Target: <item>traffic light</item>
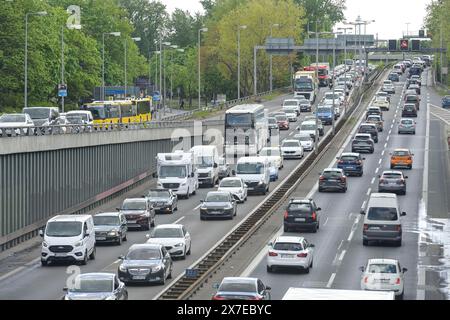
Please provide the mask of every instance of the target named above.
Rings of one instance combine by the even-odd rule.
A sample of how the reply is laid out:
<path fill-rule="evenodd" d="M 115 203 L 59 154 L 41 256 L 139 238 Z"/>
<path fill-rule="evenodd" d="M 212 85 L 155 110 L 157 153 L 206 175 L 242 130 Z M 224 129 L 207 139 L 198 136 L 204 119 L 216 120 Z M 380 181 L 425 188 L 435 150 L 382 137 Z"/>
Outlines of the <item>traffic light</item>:
<path fill-rule="evenodd" d="M 396 51 L 397 49 L 397 40 L 389 40 L 389 51 Z"/>
<path fill-rule="evenodd" d="M 412 50 L 415 51 L 420 51 L 420 40 L 412 40 Z"/>
<path fill-rule="evenodd" d="M 400 41 L 400 50 L 405 51 L 409 49 L 409 41 L 407 39 L 403 39 L 401 40 Z"/>

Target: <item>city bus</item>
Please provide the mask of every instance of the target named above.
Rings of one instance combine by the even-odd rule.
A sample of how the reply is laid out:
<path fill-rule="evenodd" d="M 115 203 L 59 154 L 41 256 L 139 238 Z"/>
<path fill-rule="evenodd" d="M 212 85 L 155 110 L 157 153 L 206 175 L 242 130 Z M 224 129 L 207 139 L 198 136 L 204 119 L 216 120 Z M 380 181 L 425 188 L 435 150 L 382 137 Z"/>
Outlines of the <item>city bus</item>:
<path fill-rule="evenodd" d="M 259 104 L 249 104 L 245 105 L 238 105 L 226 111 L 225 120 L 225 153 L 226 157 L 257 156 L 260 150 L 266 146 L 270 138 L 269 133 L 268 121 L 265 115 L 265 109 L 263 105 Z"/>
<path fill-rule="evenodd" d="M 146 122 L 151 120 L 152 98 L 148 97 L 144 98 L 122 100 L 100 101 L 96 101 L 82 105 L 81 109 L 84 110 L 91 111 L 94 119 L 94 124 L 117 123 L 133 123 Z"/>

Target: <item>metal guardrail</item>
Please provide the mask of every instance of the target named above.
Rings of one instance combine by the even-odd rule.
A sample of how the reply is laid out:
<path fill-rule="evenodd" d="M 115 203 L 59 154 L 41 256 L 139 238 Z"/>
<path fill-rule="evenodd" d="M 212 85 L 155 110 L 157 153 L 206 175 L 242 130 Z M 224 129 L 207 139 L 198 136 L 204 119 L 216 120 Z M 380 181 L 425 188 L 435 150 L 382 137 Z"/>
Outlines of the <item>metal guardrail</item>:
<path fill-rule="evenodd" d="M 212 273 L 216 271 L 234 252 L 238 248 L 244 244 L 251 236 L 289 196 L 295 188 L 310 172 L 313 168 L 315 163 L 321 159 L 324 154 L 332 144 L 334 137 L 330 131 L 324 138 L 319 146 L 318 154 L 310 153 L 304 161 L 273 191 L 271 195 L 262 202 L 251 214 L 232 230 L 221 240 L 219 244 L 209 250 L 192 268 L 198 270 L 197 276 L 193 277 L 187 277 L 182 275 L 172 284 L 163 291 L 157 298 L 164 300 L 176 300 L 188 299 L 205 283 Z M 349 117 L 356 109 L 363 96 L 369 87 L 363 86 L 361 81 L 358 90 L 354 91 L 355 97 L 351 97 L 349 105 L 351 106 L 346 112 L 336 126 L 336 133 L 338 133 L 344 125 L 348 121 Z M 372 80 L 377 79 L 385 69 L 374 69 Z"/>

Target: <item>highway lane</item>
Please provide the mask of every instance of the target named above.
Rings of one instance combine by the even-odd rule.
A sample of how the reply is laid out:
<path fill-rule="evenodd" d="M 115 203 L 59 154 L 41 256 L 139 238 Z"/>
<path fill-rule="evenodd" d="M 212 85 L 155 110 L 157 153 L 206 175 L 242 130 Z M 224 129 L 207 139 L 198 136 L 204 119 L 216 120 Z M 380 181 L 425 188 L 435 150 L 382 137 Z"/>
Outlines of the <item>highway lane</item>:
<path fill-rule="evenodd" d="M 351 289 L 359 289 L 360 272 L 357 268 L 366 262 L 368 258 L 377 257 L 389 257 L 398 258 L 403 265 L 409 269 L 406 275 L 405 299 L 415 299 L 417 283 L 417 238 L 418 230 L 417 226 L 418 206 L 422 191 L 423 154 L 425 137 L 425 118 L 426 102 L 423 98 L 418 121 L 418 127 L 416 136 L 397 136 L 397 121 L 401 115 L 401 111 L 397 111 L 402 105 L 399 92 L 406 79 L 403 75 L 402 83 L 397 86 L 397 94 L 392 97 L 391 108 L 390 112 L 384 112 L 385 124 L 385 130 L 380 136 L 380 141 L 376 146 L 374 154 L 366 156 L 364 177 L 358 178 L 349 177 L 349 187 L 347 194 L 319 193 L 314 188 L 311 192 L 313 198 L 322 209 L 321 228 L 317 234 L 307 233 L 289 233 L 285 235 L 301 235 L 306 237 L 308 241 L 316 245 L 316 250 L 314 258 L 314 267 L 309 274 L 300 274 L 296 272 L 268 274 L 266 270 L 265 257 L 260 261 L 251 275 L 260 278 L 268 285 L 272 287 L 272 299 L 281 299 L 288 288 L 292 286 Z M 402 208 L 410 214 L 403 219 L 404 231 L 404 242 L 401 248 L 378 246 L 362 247 L 362 217 L 359 213 L 362 207 L 368 199 L 371 192 L 377 192 L 378 175 L 384 170 L 389 168 L 389 152 L 396 147 L 408 147 L 414 150 L 416 155 L 413 170 L 406 172 L 409 177 L 407 195 L 399 197 Z M 347 144 L 345 151 L 351 151 L 351 145 Z"/>
<path fill-rule="evenodd" d="M 89 261 L 88 265 L 72 270 L 65 266 L 51 266 L 44 268 L 40 266 L 39 257 L 40 253 L 39 248 L 35 248 L 34 260 L 28 263 L 12 275 L 0 280 L 0 299 L 59 299 L 63 293 L 62 289 L 73 272 L 96 272 L 101 271 L 116 272 L 119 263 L 118 256 L 125 253 L 132 244 L 145 242 L 145 236 L 148 232 L 133 232 L 129 233 L 128 240 L 121 247 L 113 246 L 98 246 L 97 257 L 94 261 Z M 190 232 L 193 240 L 192 255 L 183 261 L 175 261 L 173 276 L 175 277 L 202 255 L 215 243 L 248 214 L 264 197 L 260 196 L 251 196 L 247 202 L 238 206 L 238 217 L 231 221 L 199 221 L 198 210 L 199 201 L 205 197 L 206 193 L 213 189 L 199 189 L 196 195 L 187 200 L 180 200 L 179 210 L 173 215 L 157 215 L 157 224 L 161 224 L 179 222 L 185 225 Z M 140 197 L 146 189 L 154 186 L 155 180 L 131 191 L 127 195 L 113 200 L 90 213 L 110 211 L 119 206 L 125 197 Z M 148 299 L 153 297 L 164 287 L 160 286 L 135 286 L 129 288 L 129 299 Z M 280 180 L 270 185 L 272 190 L 295 166 L 298 161 L 285 161 L 285 167 L 280 173 Z M 288 96 L 284 96 L 266 104 L 271 112 L 281 108 L 281 101 Z M 296 123 L 291 123 L 290 131 L 281 131 L 281 140 L 294 134 L 301 120 Z M 30 290 L 30 286 L 37 289 Z"/>

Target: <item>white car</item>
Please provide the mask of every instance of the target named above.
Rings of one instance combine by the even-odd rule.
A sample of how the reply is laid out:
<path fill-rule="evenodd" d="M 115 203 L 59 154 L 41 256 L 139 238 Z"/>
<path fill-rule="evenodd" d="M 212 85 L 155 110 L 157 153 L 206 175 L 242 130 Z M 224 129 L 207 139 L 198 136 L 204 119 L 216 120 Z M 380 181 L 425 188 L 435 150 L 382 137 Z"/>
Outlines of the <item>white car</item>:
<path fill-rule="evenodd" d="M 266 157 L 269 164 L 270 180 L 271 181 L 277 181 L 279 177 L 279 168 L 277 163 L 272 157 L 272 159 L 269 157 L 259 156 L 265 159 Z"/>
<path fill-rule="evenodd" d="M 147 243 L 154 244 L 162 244 L 166 249 L 172 257 L 180 257 L 185 260 L 186 256 L 191 254 L 191 237 L 189 233 L 182 224 L 167 224 L 165 225 L 159 225 L 153 229 L 152 233 L 147 235 Z"/>
<path fill-rule="evenodd" d="M 306 151 L 310 151 L 314 150 L 314 141 L 309 134 L 305 133 L 299 133 L 294 136 L 294 139 L 298 139 L 296 140 L 300 141 L 301 145 L 305 152 Z"/>
<path fill-rule="evenodd" d="M 284 158 L 284 159 L 293 158 L 297 158 L 301 159 L 304 155 L 304 151 L 299 140 L 284 140 L 281 146 L 282 154 Z"/>
<path fill-rule="evenodd" d="M 334 105 L 339 105 L 343 103 L 343 98 L 340 94 L 336 92 L 333 95 L 333 92 L 326 92 L 322 101 L 322 104 L 327 105 L 333 105 L 333 101 L 334 101 Z"/>
<path fill-rule="evenodd" d="M 289 122 L 297 122 L 298 120 L 298 115 L 296 110 L 290 109 L 283 109 L 284 113 L 285 112 Z"/>
<path fill-rule="evenodd" d="M 20 113 L 16 114 L 5 114 L 0 117 L 0 136 L 3 134 L 8 135 L 12 135 L 13 129 L 17 136 L 18 135 L 24 134 L 26 135 L 35 133 L 32 128 L 34 124 L 31 118 L 28 114 Z M 2 129 L 7 128 L 9 129 Z"/>
<path fill-rule="evenodd" d="M 401 268 L 399 261 L 392 259 L 369 259 L 366 265 L 359 268 L 363 273 L 361 277 L 361 290 L 380 291 L 394 291 L 396 297 L 403 300 L 404 292 L 404 273 L 408 270 L 405 268 Z"/>
<path fill-rule="evenodd" d="M 269 243 L 269 250 L 267 256 L 267 272 L 273 272 L 275 268 L 285 267 L 286 268 L 299 268 L 303 270 L 307 273 L 309 273 L 309 269 L 313 267 L 314 249 L 314 245 L 309 243 L 304 237 L 296 237 L 280 236 L 273 243 Z"/>
<path fill-rule="evenodd" d="M 288 99 L 283 101 L 282 109 L 286 112 L 286 110 L 295 110 L 297 114 L 297 116 L 300 115 L 300 101 L 297 96 L 297 98 L 295 99 Z"/>
<path fill-rule="evenodd" d="M 218 191 L 231 193 L 233 196 L 238 198 L 240 203 L 244 203 L 247 199 L 248 193 L 248 188 L 242 178 L 236 177 L 228 177 L 230 178 L 225 178 L 220 182 L 219 186 Z"/>
<path fill-rule="evenodd" d="M 278 169 L 280 169 L 281 170 L 284 166 L 281 148 L 279 147 L 265 147 L 260 151 L 259 156 L 263 156 L 267 157 L 270 161 L 274 161 L 277 165 Z"/>
<path fill-rule="evenodd" d="M 380 107 L 381 110 L 389 111 L 390 108 L 390 104 L 387 98 L 387 97 L 378 96 L 377 95 L 372 103 L 373 107 L 374 106 Z"/>

